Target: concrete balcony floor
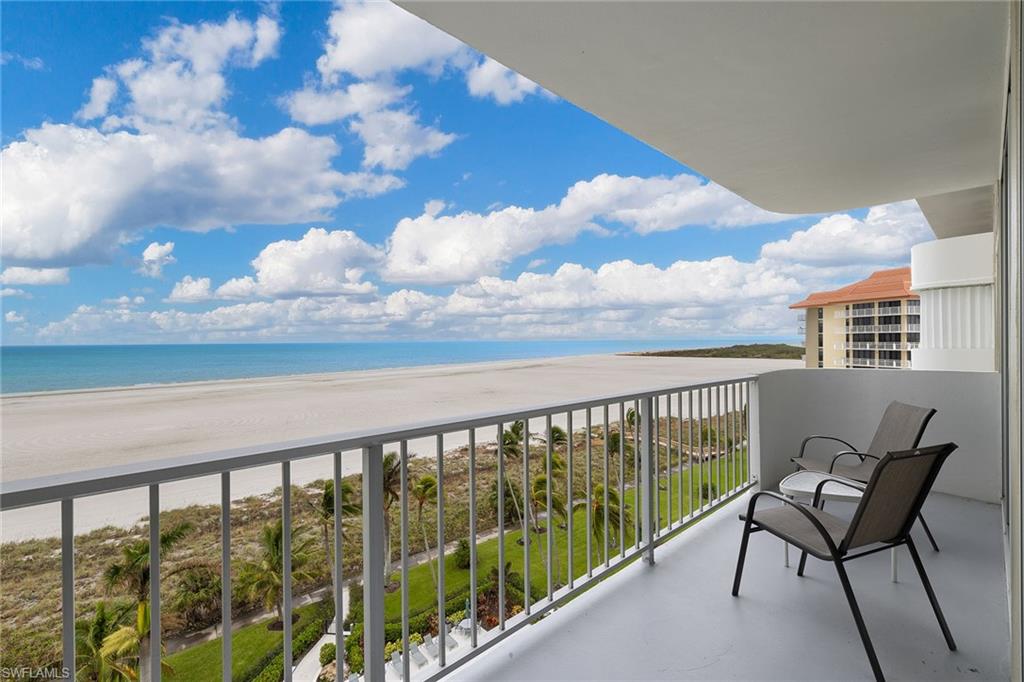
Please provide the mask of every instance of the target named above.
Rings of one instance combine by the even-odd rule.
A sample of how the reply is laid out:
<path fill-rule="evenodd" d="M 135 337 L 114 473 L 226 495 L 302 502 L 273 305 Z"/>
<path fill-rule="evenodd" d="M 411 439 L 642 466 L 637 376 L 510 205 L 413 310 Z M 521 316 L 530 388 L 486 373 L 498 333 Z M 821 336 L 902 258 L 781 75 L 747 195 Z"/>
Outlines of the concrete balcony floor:
<path fill-rule="evenodd" d="M 747 505 L 745 495 L 658 549 L 655 567 L 635 562 L 567 605 L 453 673 L 455 680 L 638 680 L 642 679 L 843 680 L 870 679 L 872 674 L 833 566 L 811 558 L 805 578 L 796 577 L 796 552 L 790 569 L 784 566 L 783 543 L 767 533 L 752 534 L 740 597 L 729 595 L 741 532 L 737 514 Z M 878 553 L 846 564 L 884 672 L 889 680 L 956 679 L 1009 680 L 1009 639 L 1002 527 L 999 506 L 933 493 L 924 509 L 942 550 L 934 553 L 920 530 L 914 531 L 918 547 L 959 648 L 949 653 L 906 548 L 899 549 L 899 583 L 890 582 L 890 552 Z M 829 502 L 831 513 L 850 516 L 853 505 Z"/>

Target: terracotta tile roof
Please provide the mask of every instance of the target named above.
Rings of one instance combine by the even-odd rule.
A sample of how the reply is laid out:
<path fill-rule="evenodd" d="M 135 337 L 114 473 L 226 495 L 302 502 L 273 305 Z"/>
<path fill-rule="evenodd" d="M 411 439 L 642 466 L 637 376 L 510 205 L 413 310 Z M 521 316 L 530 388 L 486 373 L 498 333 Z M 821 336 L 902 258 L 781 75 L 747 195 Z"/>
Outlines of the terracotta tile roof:
<path fill-rule="evenodd" d="M 920 298 L 911 292 L 911 267 L 904 267 L 895 269 L 877 271 L 865 279 L 832 291 L 818 292 L 812 293 L 803 300 L 788 306 L 793 309 L 815 307 L 844 303 L 884 300 L 911 299 Z"/>

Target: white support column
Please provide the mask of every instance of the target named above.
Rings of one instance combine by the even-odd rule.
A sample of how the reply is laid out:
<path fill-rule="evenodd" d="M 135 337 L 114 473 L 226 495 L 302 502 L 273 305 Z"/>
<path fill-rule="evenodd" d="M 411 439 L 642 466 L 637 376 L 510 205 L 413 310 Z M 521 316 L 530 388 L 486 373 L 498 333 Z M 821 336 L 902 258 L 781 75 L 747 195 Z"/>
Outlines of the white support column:
<path fill-rule="evenodd" d="M 921 336 L 919 349 L 912 351 L 913 369 L 995 371 L 995 329 L 993 233 L 983 233 L 937 240 L 920 244 L 912 248 L 912 288 L 921 298 Z"/>
<path fill-rule="evenodd" d="M 363 487 L 362 493 L 364 622 L 364 679 L 368 682 L 385 682 L 384 635 L 384 591 L 385 551 L 383 509 L 383 445 L 375 445 L 362 449 L 362 465 Z"/>

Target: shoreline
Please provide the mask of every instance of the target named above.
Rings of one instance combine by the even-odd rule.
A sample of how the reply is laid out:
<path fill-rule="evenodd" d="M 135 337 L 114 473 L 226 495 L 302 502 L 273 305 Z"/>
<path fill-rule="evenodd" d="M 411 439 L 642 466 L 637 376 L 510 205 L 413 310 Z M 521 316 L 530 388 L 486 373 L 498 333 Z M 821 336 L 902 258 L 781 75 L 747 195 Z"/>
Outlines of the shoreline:
<path fill-rule="evenodd" d="M 229 379 L 130 388 L 41 393 L 30 396 L 0 396 L 4 434 L 0 449 L 0 478 L 10 481 L 69 472 L 367 429 L 385 429 L 413 421 L 446 421 L 483 410 L 514 410 L 528 405 L 565 403 L 596 394 L 625 393 L 673 384 L 679 386 L 802 366 L 798 361 L 586 355 L 295 375 L 258 379 Z M 77 499 L 75 505 L 76 533 L 110 525 L 129 527 L 148 514 L 148 490 L 136 489 Z M 0 542 L 51 536 L 60 531 L 58 503 L 0 513 Z M 219 475 L 161 484 L 162 509 L 220 502 Z M 232 498 L 268 493 L 281 484 L 280 466 L 272 465 L 232 472 Z M 330 454 L 295 461 L 292 466 L 292 482 L 298 486 L 332 475 Z M 409 450 L 419 458 L 436 456 L 433 437 L 409 441 Z M 343 454 L 343 476 L 361 472 L 361 457 L 356 452 Z M 445 452 L 468 444 L 467 432 L 445 434 Z M 479 428 L 476 440 L 482 444 L 498 437 L 494 428 Z M 564 427 L 564 417 L 552 421 Z"/>
<path fill-rule="evenodd" d="M 0 403 L 8 399 L 12 399 L 120 391 L 133 391 L 157 388 L 186 387 L 201 387 L 212 384 L 257 382 L 277 380 L 313 379 L 326 380 L 349 377 L 354 374 L 386 374 L 408 370 L 440 370 L 464 367 L 477 368 L 484 366 L 521 363 L 526 362 L 542 362 L 567 358 L 588 358 L 629 355 L 637 355 L 641 352 L 623 352 L 610 354 L 600 353 L 497 360 L 483 360 L 472 362 L 463 362 L 439 363 L 416 365 L 400 365 L 367 369 L 340 370 L 332 372 L 317 372 L 265 375 L 242 377 L 173 382 L 150 382 L 134 384 L 80 388 L 56 389 L 49 391 L 36 391 L 0 393 Z"/>

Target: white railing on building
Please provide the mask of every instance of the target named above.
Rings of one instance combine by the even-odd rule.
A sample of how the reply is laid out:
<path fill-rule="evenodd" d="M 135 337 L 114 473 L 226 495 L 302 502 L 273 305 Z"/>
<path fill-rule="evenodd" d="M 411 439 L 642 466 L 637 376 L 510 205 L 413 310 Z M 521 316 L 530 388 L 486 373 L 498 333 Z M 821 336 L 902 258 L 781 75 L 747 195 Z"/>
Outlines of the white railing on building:
<path fill-rule="evenodd" d="M 398 446 L 402 492 L 400 565 L 402 589 L 401 655 L 395 673 L 408 681 L 411 675 L 435 681 L 568 601 L 627 562 L 642 557 L 653 564 L 655 547 L 673 538 L 684 527 L 757 481 L 750 467 L 750 406 L 753 375 L 734 379 L 659 389 L 383 429 L 364 431 L 25 480 L 0 482 L 0 511 L 61 502 L 62 646 L 64 667 L 75 680 L 75 621 L 74 500 L 139 487 L 148 487 L 152 623 L 160 623 L 160 485 L 165 483 L 214 475 L 221 476 L 221 576 L 230 577 L 231 537 L 230 528 L 231 472 L 259 466 L 281 466 L 284 611 L 288 615 L 292 607 L 291 528 L 291 462 L 314 457 L 332 455 L 334 491 L 341 489 L 343 455 L 360 453 L 362 469 L 364 680 L 385 680 L 385 554 L 383 468 L 385 447 Z M 546 578 L 539 589 L 530 581 L 530 512 L 521 513 L 523 549 L 523 611 L 506 619 L 507 579 L 505 572 L 505 485 L 497 485 L 499 623 L 485 631 L 478 620 L 476 438 L 479 429 L 494 429 L 498 482 L 508 478 L 505 447 L 517 449 L 522 491 L 531 490 L 530 460 L 543 460 L 546 509 L 552 509 L 553 419 L 566 421 L 566 501 L 586 503 L 587 557 L 577 572 L 571 542 L 567 548 L 566 584 L 557 584 L 552 572 L 555 513 L 546 515 Z M 437 474 L 438 632 L 436 656 L 421 667 L 411 663 L 408 584 L 409 558 L 408 441 L 425 438 L 435 441 Z M 445 543 L 444 438 L 452 433 L 468 433 L 470 570 L 468 643 L 449 651 L 445 606 Z M 343 679 L 345 648 L 341 589 L 333 589 L 338 679 Z M 609 519 L 609 495 L 615 483 L 621 506 L 625 507 L 628 475 L 633 476 L 633 521 Z M 601 459 L 603 537 L 594 538 L 594 454 Z M 333 574 L 342 585 L 341 495 L 335 493 Z M 158 625 L 151 636 L 151 660 L 141 662 L 155 682 L 160 681 L 162 631 Z M 292 679 L 292 619 L 283 618 L 284 681 Z M 231 578 L 222 580 L 222 632 L 231 633 Z M 586 468 L 585 491 L 574 491 L 573 458 L 581 446 Z M 222 637 L 222 675 L 226 682 L 231 680 L 231 637 Z M 505 426 L 523 423 L 521 442 L 510 443 L 504 438 Z M 584 425 L 582 446 L 575 444 L 573 423 Z M 567 538 L 573 539 L 572 512 L 567 515 Z M 538 421 L 544 423 L 541 435 L 530 430 Z M 594 448 L 595 417 L 601 437 Z M 617 450 L 610 435 L 618 431 Z"/>

